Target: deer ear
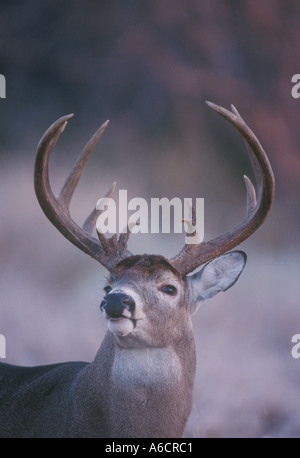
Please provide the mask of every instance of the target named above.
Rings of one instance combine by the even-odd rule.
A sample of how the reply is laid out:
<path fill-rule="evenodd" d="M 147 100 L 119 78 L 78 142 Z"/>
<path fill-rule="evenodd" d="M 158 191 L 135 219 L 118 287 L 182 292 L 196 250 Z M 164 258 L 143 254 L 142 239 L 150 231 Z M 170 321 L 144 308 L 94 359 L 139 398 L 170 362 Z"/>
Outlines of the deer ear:
<path fill-rule="evenodd" d="M 213 260 L 207 264 L 199 271 L 193 275 L 187 277 L 190 299 L 190 303 L 192 307 L 192 312 L 196 311 L 201 302 L 212 297 L 220 291 L 225 291 L 231 287 L 236 282 L 244 268 L 247 258 L 245 253 L 241 251 L 234 251 L 225 254 Z"/>

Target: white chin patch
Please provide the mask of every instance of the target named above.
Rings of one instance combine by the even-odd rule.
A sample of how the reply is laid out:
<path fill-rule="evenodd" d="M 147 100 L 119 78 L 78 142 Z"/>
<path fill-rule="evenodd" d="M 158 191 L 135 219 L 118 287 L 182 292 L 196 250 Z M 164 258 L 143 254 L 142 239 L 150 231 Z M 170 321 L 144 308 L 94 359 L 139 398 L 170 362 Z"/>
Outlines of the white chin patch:
<path fill-rule="evenodd" d="M 108 327 L 109 331 L 117 336 L 125 336 L 132 332 L 134 328 L 133 322 L 129 319 L 125 318 L 121 318 L 115 319 L 110 318 L 109 320 L 108 318 Z"/>

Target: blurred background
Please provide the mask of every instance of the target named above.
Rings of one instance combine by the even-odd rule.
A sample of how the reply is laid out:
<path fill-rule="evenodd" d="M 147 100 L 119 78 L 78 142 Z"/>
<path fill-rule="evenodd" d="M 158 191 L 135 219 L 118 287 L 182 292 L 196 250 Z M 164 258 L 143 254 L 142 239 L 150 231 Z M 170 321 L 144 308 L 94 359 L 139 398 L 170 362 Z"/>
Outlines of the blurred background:
<path fill-rule="evenodd" d="M 93 360 L 106 328 L 99 311 L 106 275 L 105 269 L 66 241 L 44 216 L 33 192 L 33 171 L 36 146 L 44 131 L 61 115 L 75 113 L 54 151 L 51 162 L 51 180 L 54 190 L 58 191 L 81 149 L 99 125 L 109 118 L 111 122 L 92 155 L 74 196 L 71 209 L 75 220 L 81 222 L 115 179 L 120 189 L 128 189 L 128 198 L 143 197 L 149 202 L 151 197 L 203 197 L 205 201 L 205 241 L 226 232 L 244 218 L 246 202 L 243 174 L 253 176 L 242 139 L 232 126 L 209 109 L 203 101 L 210 100 L 227 108 L 233 102 L 268 152 L 276 178 L 276 199 L 270 215 L 259 231 L 239 247 L 247 252 L 248 262 L 242 276 L 233 288 L 205 303 L 194 318 L 197 353 L 197 370 L 193 410 L 185 432 L 186 437 L 300 437 L 300 360 L 291 358 L 292 336 L 300 332 L 299 281 L 300 100 L 291 97 L 292 76 L 300 72 L 300 3 L 296 0 L 213 0 L 156 0 L 64 1 L 2 0 L 0 12 L 0 73 L 6 76 L 6 99 L 0 99 L 0 330 L 6 339 L 6 362 L 22 365 L 36 365 L 68 360 Z M 146 235 L 131 236 L 129 247 L 134 253 L 158 253 L 171 258 L 184 244 L 184 235 Z"/>

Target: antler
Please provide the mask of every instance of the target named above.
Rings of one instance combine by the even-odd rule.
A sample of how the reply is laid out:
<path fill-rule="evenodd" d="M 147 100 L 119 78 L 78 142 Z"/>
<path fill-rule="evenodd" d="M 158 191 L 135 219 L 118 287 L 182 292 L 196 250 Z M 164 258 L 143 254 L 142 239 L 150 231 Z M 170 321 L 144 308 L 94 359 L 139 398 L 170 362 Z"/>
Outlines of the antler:
<path fill-rule="evenodd" d="M 257 138 L 247 125 L 234 106 L 231 106 L 232 112 L 225 109 L 210 102 L 206 102 L 208 106 L 218 113 L 234 125 L 240 132 L 243 136 L 246 142 L 248 152 L 254 172 L 258 190 L 258 199 L 257 203 L 255 189 L 249 178 L 244 175 L 247 193 L 247 210 L 246 217 L 241 223 L 228 233 L 207 242 L 203 242 L 199 244 L 186 244 L 178 255 L 170 260 L 171 264 L 184 276 L 198 267 L 214 258 L 219 256 L 235 247 L 248 238 L 251 234 L 255 232 L 265 219 L 271 207 L 274 196 L 274 177 L 272 169 L 267 156 Z"/>
<path fill-rule="evenodd" d="M 35 165 L 34 177 L 35 191 L 39 202 L 45 214 L 57 229 L 70 241 L 84 252 L 88 254 L 99 262 L 106 268 L 111 271 L 116 264 L 123 259 L 131 255 L 127 248 L 129 233 L 121 234 L 118 241 L 116 234 L 109 239 L 105 238 L 103 234 L 98 233 L 99 241 L 91 235 L 96 223 L 96 220 L 101 211 L 94 209 L 86 219 L 81 229 L 70 216 L 69 208 L 72 197 L 80 178 L 86 163 L 93 149 L 107 126 L 108 121 L 101 126 L 92 137 L 82 151 L 78 159 L 66 180 L 57 198 L 53 193 L 49 181 L 49 156 L 59 138 L 66 127 L 68 120 L 74 115 L 70 114 L 60 118 L 48 129 L 40 141 L 38 147 Z M 114 183 L 104 197 L 110 197 L 115 189 L 116 184 Z"/>
<path fill-rule="evenodd" d="M 74 115 L 68 115 L 59 119 L 46 131 L 39 144 L 36 158 L 34 178 L 36 195 L 45 214 L 48 218 L 61 233 L 76 246 L 99 262 L 110 271 L 114 268 L 117 263 L 131 254 L 127 249 L 130 228 L 117 239 L 116 233 L 109 240 L 97 230 L 98 240 L 91 235 L 96 223 L 96 219 L 101 212 L 95 208 L 86 219 L 81 229 L 70 216 L 69 208 L 72 197 L 86 163 L 93 149 L 107 126 L 108 121 L 99 128 L 84 148 L 64 184 L 58 197 L 54 196 L 49 181 L 49 157 L 58 139 L 64 130 L 68 121 Z M 231 231 L 210 241 L 197 244 L 186 244 L 177 256 L 170 259 L 170 263 L 184 276 L 199 266 L 237 246 L 255 232 L 265 219 L 271 207 L 274 196 L 274 178 L 271 166 L 265 152 L 254 134 L 233 105 L 232 112 L 207 101 L 210 107 L 234 125 L 240 132 L 246 141 L 247 149 L 254 172 L 258 190 L 258 198 L 257 202 L 255 189 L 249 178 L 244 176 L 247 193 L 247 207 L 246 218 Z M 195 227 L 195 212 L 193 208 L 191 220 L 185 220 L 186 224 Z M 104 197 L 110 197 L 114 191 L 116 183 L 113 184 Z"/>

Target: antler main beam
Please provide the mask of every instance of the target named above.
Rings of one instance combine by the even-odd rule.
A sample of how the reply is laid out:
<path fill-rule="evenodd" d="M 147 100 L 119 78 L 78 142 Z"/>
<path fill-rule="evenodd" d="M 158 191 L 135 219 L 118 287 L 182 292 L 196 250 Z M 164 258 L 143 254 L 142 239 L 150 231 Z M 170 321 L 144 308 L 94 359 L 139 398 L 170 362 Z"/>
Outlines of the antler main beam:
<path fill-rule="evenodd" d="M 91 235 L 100 211 L 94 209 L 86 220 L 82 229 L 77 225 L 70 216 L 69 206 L 74 192 L 82 174 L 85 165 L 91 153 L 107 126 L 108 121 L 101 126 L 92 137 L 84 148 L 70 173 L 57 198 L 53 193 L 50 185 L 49 176 L 49 160 L 50 154 L 66 126 L 68 121 L 73 115 L 71 114 L 60 118 L 47 130 L 39 143 L 37 153 L 35 165 L 34 178 L 35 191 L 39 202 L 45 214 L 52 223 L 67 239 L 84 252 L 88 254 L 99 262 L 106 268 L 111 271 L 118 262 L 131 254 L 127 249 L 127 242 L 128 238 L 120 237 L 119 242 L 115 236 L 107 240 L 103 234 L 98 234 L 99 241 Z M 106 194 L 106 197 L 110 197 L 115 188 L 115 183 Z"/>
<path fill-rule="evenodd" d="M 184 276 L 194 270 L 199 266 L 219 256 L 232 249 L 244 241 L 259 228 L 265 219 L 272 205 L 274 197 L 275 182 L 273 172 L 267 156 L 260 143 L 233 105 L 231 106 L 232 112 L 210 102 L 206 102 L 208 106 L 218 113 L 231 123 L 242 135 L 246 141 L 248 154 L 253 168 L 258 189 L 256 202 L 256 194 L 255 189 L 249 178 L 244 175 L 247 193 L 247 207 L 246 218 L 237 226 L 232 230 L 221 236 L 207 242 L 203 242 L 199 244 L 186 244 L 178 255 L 170 260 L 171 264 Z"/>

